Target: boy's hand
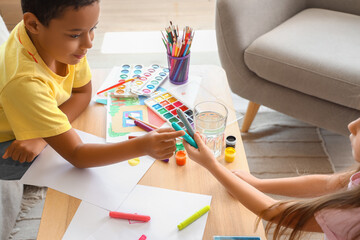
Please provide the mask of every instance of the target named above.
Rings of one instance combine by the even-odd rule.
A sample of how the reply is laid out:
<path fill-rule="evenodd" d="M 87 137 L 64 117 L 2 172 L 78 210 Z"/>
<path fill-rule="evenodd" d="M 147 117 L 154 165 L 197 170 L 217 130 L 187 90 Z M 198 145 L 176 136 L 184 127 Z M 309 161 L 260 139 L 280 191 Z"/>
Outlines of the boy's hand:
<path fill-rule="evenodd" d="M 2 158 L 6 159 L 7 158 L 11 157 L 13 160 L 18 161 L 22 163 L 27 162 L 32 162 L 36 156 L 40 154 L 47 144 L 43 139 L 39 138 L 35 139 L 23 140 L 14 140 L 11 144 L 6 150 Z"/>
<path fill-rule="evenodd" d="M 175 131 L 174 129 L 170 128 L 159 128 L 159 129 L 152 131 L 147 134 L 143 136 L 145 145 L 143 146 L 147 155 L 160 160 L 170 158 L 174 153 L 176 149 L 176 138 L 182 136 L 186 133 L 183 131 Z"/>
<path fill-rule="evenodd" d="M 191 159 L 206 168 L 208 168 L 214 164 L 218 163 L 217 162 L 216 158 L 215 158 L 213 153 L 205 144 L 202 140 L 200 135 L 197 131 L 194 135 L 194 139 L 198 146 L 198 149 L 197 149 L 193 147 L 184 140 L 183 139 L 183 144 L 185 148 L 186 151 Z"/>

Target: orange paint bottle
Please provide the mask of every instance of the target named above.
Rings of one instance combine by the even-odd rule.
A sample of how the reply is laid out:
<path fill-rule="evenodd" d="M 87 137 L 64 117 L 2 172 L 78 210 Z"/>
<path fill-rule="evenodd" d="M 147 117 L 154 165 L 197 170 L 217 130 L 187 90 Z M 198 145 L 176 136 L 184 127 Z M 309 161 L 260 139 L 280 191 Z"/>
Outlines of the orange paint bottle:
<path fill-rule="evenodd" d="M 176 163 L 177 165 L 182 166 L 186 164 L 186 161 L 187 155 L 185 150 L 179 150 L 181 151 L 177 151 L 175 155 Z"/>

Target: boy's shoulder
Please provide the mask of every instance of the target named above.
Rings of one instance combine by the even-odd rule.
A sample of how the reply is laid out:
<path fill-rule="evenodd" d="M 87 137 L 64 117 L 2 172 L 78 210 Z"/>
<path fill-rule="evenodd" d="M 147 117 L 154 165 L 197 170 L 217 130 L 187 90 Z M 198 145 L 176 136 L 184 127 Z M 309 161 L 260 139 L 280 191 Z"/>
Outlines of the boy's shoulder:
<path fill-rule="evenodd" d="M 40 67 L 37 59 L 36 58 L 37 52 L 35 48 L 32 44 L 31 48 L 27 47 L 29 41 L 31 41 L 27 35 L 25 29 L 23 22 L 20 22 L 12 31 L 9 37 L 5 43 L 0 46 L 0 90 L 10 82 L 15 79 L 28 78 L 37 78 L 38 76 L 42 76 L 46 73 L 45 69 Z"/>

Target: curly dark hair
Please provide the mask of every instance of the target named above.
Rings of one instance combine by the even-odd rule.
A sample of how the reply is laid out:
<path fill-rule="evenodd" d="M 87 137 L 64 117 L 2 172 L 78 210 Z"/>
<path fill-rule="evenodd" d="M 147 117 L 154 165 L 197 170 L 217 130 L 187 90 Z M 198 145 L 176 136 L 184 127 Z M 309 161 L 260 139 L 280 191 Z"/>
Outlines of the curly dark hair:
<path fill-rule="evenodd" d="M 79 9 L 79 8 L 93 4 L 94 2 L 98 2 L 101 0 L 21 0 L 21 4 L 23 13 L 29 12 L 33 13 L 44 26 L 48 26 L 52 19 L 60 17 L 64 10 L 69 7 L 73 7 L 75 9 Z"/>

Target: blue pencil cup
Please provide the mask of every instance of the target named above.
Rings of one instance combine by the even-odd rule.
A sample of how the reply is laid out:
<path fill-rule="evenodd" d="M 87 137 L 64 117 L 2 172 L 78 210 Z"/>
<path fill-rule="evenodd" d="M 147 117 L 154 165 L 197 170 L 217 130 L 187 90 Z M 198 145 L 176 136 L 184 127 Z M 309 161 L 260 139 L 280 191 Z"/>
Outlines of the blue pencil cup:
<path fill-rule="evenodd" d="M 190 53 L 183 57 L 174 57 L 168 54 L 168 65 L 169 71 L 170 69 L 169 76 L 170 82 L 174 84 L 179 85 L 186 83 L 188 81 L 188 77 L 190 61 Z"/>

